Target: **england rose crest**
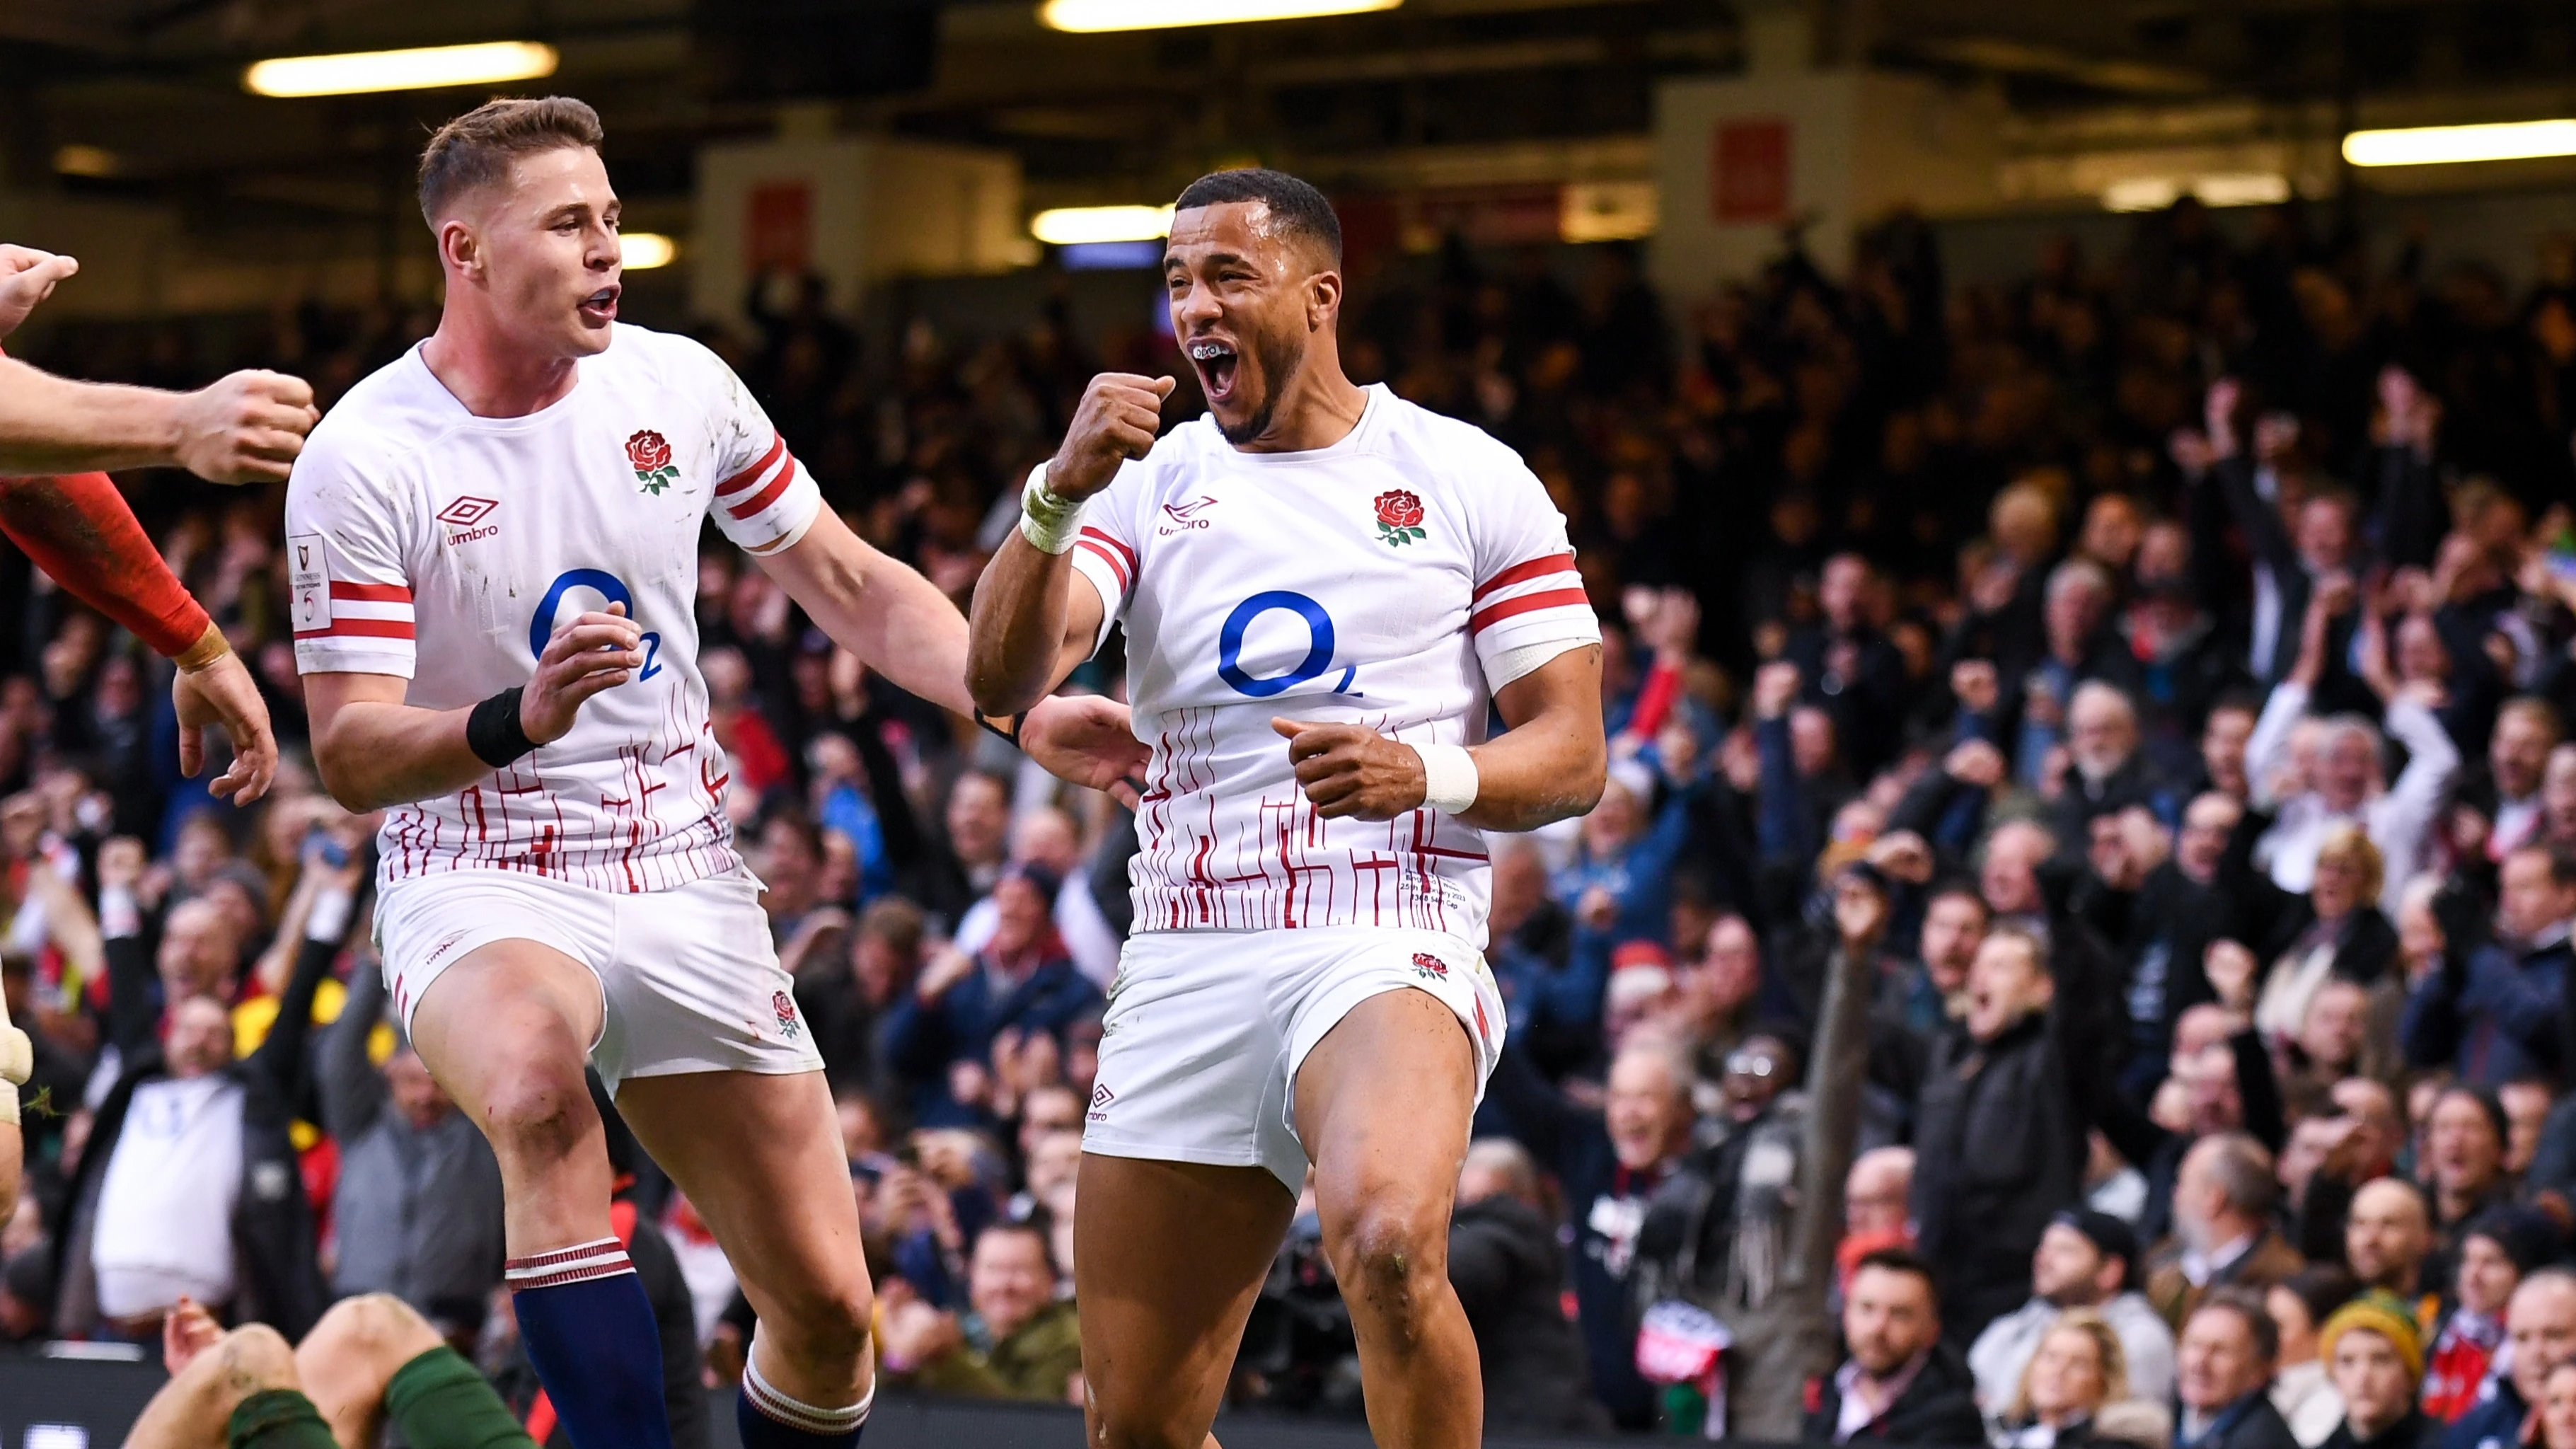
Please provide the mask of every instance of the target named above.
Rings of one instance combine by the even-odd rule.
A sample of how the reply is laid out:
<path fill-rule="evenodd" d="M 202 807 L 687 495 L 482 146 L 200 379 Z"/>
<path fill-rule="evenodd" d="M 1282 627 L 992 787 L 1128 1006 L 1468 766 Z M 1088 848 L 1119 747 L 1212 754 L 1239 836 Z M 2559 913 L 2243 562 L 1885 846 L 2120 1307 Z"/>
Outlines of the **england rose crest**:
<path fill-rule="evenodd" d="M 645 491 L 658 496 L 678 476 L 678 470 L 672 461 L 672 451 L 664 436 L 654 430 L 639 430 L 626 441 L 625 447 L 630 463 Z"/>
<path fill-rule="evenodd" d="M 1407 490 L 1397 489 L 1381 493 L 1374 501 L 1376 520 L 1382 540 L 1393 547 L 1426 537 L 1422 524 L 1425 514 L 1422 503 L 1417 495 Z"/>
<path fill-rule="evenodd" d="M 1415 952 L 1412 957 L 1412 964 L 1418 975 L 1430 980 L 1446 980 L 1449 973 L 1448 965 L 1436 955 L 1426 952 Z"/>
<path fill-rule="evenodd" d="M 772 1005 L 781 1037 L 792 1042 L 799 1035 L 800 1023 L 793 998 L 786 991 L 780 990 L 773 993 Z"/>

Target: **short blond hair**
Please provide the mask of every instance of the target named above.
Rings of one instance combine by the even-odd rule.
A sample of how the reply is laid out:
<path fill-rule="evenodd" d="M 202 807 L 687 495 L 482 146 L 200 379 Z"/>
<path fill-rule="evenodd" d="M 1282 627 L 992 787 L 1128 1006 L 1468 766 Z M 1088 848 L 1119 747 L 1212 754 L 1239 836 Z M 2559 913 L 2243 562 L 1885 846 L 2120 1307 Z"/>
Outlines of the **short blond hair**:
<path fill-rule="evenodd" d="M 2081 1307 L 2064 1312 L 2043 1333 L 2038 1345 L 2043 1348 L 2048 1338 L 2063 1332 L 2077 1333 L 2093 1341 L 2099 1363 L 2102 1393 L 2100 1402 L 2105 1404 L 2128 1398 L 2128 1379 L 2123 1346 L 2116 1332 L 2096 1310 Z M 2005 1415 L 2007 1421 L 2019 1421 L 2030 1413 L 2029 1382 L 2038 1358 L 2036 1348 L 2023 1367 Z"/>
<path fill-rule="evenodd" d="M 513 162 L 522 157 L 565 148 L 599 149 L 605 136 L 596 112 L 585 103 L 569 97 L 551 96 L 538 99 L 495 99 L 448 121 L 431 136 L 421 157 L 418 174 L 419 201 L 425 220 L 434 230 L 455 198 L 505 179 Z"/>
<path fill-rule="evenodd" d="M 2329 826 L 2322 834 L 2317 850 L 2317 860 L 2321 863 L 2331 861 L 2354 870 L 2363 878 L 2360 901 L 2366 905 L 2376 904 L 2384 887 L 2384 858 L 2376 845 L 2359 825 L 2346 821 Z"/>

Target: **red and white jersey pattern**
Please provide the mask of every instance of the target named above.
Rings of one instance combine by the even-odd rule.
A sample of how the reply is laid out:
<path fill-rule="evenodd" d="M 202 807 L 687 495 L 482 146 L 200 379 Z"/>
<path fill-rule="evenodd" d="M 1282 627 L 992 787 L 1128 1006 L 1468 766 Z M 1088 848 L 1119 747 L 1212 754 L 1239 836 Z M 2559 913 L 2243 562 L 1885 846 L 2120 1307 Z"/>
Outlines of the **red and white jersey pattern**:
<path fill-rule="evenodd" d="M 1305 801 L 1272 718 L 1359 723 L 1408 743 L 1474 744 L 1484 740 L 1495 668 L 1600 640 L 1560 514 L 1520 457 L 1488 435 L 1371 387 L 1360 423 L 1338 444 L 1305 453 L 1257 454 L 1234 450 L 1206 416 L 1171 431 L 1088 505 L 1073 561 L 1129 635 L 1129 683 L 1137 735 L 1153 748 L 1131 875 L 1137 931 L 1362 926 L 1436 929 L 1481 944 L 1490 891 L 1488 857 L 1478 829 L 1426 808 L 1386 822 L 1323 818 Z"/>
<path fill-rule="evenodd" d="M 697 659 L 697 554 L 702 524 L 710 515 L 735 544 L 761 555 L 799 540 L 822 506 L 816 485 L 727 366 L 695 341 L 619 323 L 605 352 L 581 360 L 575 388 L 555 404 L 522 418 L 472 416 L 428 369 L 417 348 L 356 385 L 316 428 L 291 476 L 287 513 L 290 608 L 299 670 L 402 676 L 409 705 L 454 710 L 526 681 L 557 622 L 620 602 L 644 630 L 645 662 L 633 678 L 586 701 L 570 733 L 455 793 L 391 810 L 380 835 L 383 880 L 474 868 L 531 872 L 610 891 L 659 890 L 730 870 L 737 862 L 720 797 L 728 778 Z"/>

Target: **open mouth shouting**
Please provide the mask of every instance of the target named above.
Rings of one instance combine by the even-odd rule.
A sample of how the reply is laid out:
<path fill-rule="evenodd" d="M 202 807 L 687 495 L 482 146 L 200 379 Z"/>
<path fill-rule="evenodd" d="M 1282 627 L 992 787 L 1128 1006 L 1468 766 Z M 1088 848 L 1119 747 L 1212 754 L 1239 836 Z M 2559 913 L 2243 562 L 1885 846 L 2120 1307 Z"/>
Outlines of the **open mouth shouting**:
<path fill-rule="evenodd" d="M 621 287 L 613 283 L 596 291 L 583 298 L 576 306 L 583 324 L 590 327 L 605 327 L 614 320 Z"/>
<path fill-rule="evenodd" d="M 1192 339 L 1187 348 L 1187 354 L 1197 373 L 1204 396 L 1211 407 L 1222 406 L 1232 395 L 1238 378 L 1239 358 L 1235 345 L 1230 341 L 1210 336 Z"/>

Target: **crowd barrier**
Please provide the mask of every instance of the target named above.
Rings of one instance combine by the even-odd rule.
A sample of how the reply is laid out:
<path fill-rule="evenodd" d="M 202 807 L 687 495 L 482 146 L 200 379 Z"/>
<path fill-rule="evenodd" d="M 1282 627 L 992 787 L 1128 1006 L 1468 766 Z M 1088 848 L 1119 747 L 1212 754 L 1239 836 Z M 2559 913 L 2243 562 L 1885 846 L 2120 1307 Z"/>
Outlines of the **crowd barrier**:
<path fill-rule="evenodd" d="M 0 1351 L 0 1449 L 114 1449 L 165 1376 L 156 1364 L 70 1360 Z M 924 1398 L 881 1394 L 865 1438 L 866 1449 L 1078 1449 L 1083 1441 L 1079 1414 L 1070 1407 Z M 1217 1431 L 1227 1449 L 1367 1449 L 1373 1442 L 1360 1424 L 1231 1414 L 1220 1420 Z M 1636 1440 L 1516 1436 L 1490 1428 L 1485 1442 L 1500 1449 L 1581 1449 Z M 733 1428 L 733 1391 L 723 1390 L 711 1394 L 710 1449 L 740 1449 Z"/>

